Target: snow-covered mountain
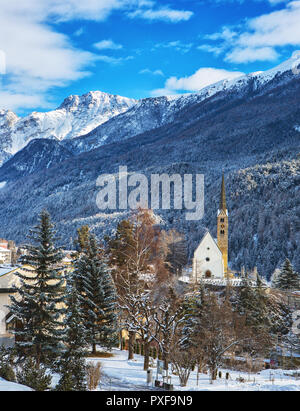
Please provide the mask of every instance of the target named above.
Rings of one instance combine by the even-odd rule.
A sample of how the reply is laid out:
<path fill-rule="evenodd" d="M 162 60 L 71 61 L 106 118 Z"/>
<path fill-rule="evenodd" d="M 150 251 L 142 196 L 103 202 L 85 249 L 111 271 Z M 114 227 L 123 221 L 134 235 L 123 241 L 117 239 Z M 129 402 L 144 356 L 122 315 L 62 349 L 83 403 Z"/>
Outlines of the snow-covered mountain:
<path fill-rule="evenodd" d="M 178 112 L 186 112 L 186 117 L 185 121 L 190 122 L 195 120 L 188 116 L 189 110 L 197 104 L 204 103 L 208 103 L 214 100 L 222 99 L 226 96 L 231 99 L 237 99 L 248 97 L 254 93 L 258 95 L 288 82 L 296 76 L 299 69 L 297 68 L 300 62 L 300 57 L 296 55 L 274 68 L 264 72 L 256 72 L 245 75 L 229 80 L 223 80 L 202 89 L 199 92 L 173 96 L 165 96 L 142 99 L 126 111 L 102 124 L 88 133 L 72 140 L 68 146 L 76 153 L 85 152 L 99 147 L 105 144 L 108 144 L 124 140 L 171 123 L 175 120 Z"/>
<path fill-rule="evenodd" d="M 186 221 L 181 210 L 158 210 L 158 214 L 166 228 L 174 228 L 186 235 L 188 251 L 191 256 L 207 227 L 215 236 L 215 214 L 218 206 L 221 171 L 225 173 L 230 213 L 230 259 L 234 269 L 239 269 L 242 265 L 251 269 L 256 266 L 261 275 L 270 276 L 276 267 L 288 256 L 296 271 L 300 270 L 300 243 L 297 217 L 300 213 L 299 188 L 300 116 L 300 75 L 296 69 L 297 59 L 293 58 L 274 69 L 263 73 L 254 73 L 229 81 L 223 81 L 201 90 L 197 93 L 182 96 L 149 98 L 137 101 L 125 111 L 111 118 L 83 136 L 59 140 L 41 138 L 31 142 L 0 167 L 0 204 L 1 236 L 22 243 L 30 226 L 35 222 L 38 211 L 46 207 L 55 222 L 64 246 L 71 247 L 70 238 L 74 238 L 77 228 L 87 223 L 99 238 L 115 229 L 117 221 L 126 216 L 120 211 L 100 210 L 97 206 L 97 180 L 99 175 L 118 172 L 120 166 L 127 166 L 130 173 L 137 172 L 147 176 L 149 181 L 152 174 L 205 174 L 205 217 L 197 223 Z M 14 125 L 15 117 L 10 111 L 5 121 Z"/>
<path fill-rule="evenodd" d="M 70 158 L 74 155 L 58 141 L 55 139 L 46 139 L 42 138 L 32 140 L 22 149 L 4 163 L 2 167 L 2 174 L 4 177 L 7 170 L 9 177 L 14 176 L 14 178 L 25 175 L 30 174 L 42 169 L 46 169 Z"/>
<path fill-rule="evenodd" d="M 173 96 L 167 96 L 148 98 L 136 100 L 96 91 L 90 92 L 81 96 L 74 95 L 67 97 L 58 109 L 42 113 L 34 112 L 24 118 L 20 118 L 10 110 L 0 110 L 0 165 L 26 146 L 30 140 L 43 138 L 63 141 L 64 146 L 75 153 L 86 152 L 106 144 L 121 141 L 152 130 L 173 122 L 177 113 L 184 110 L 188 112 L 191 107 L 202 102 L 207 102 L 213 99 L 223 98 L 225 93 L 229 96 L 235 95 L 236 100 L 252 93 L 266 92 L 270 88 L 279 86 L 297 75 L 298 71 L 297 67 L 300 61 L 300 57 L 296 54 L 278 66 L 268 71 L 251 73 L 231 80 L 224 80 L 208 86 L 196 93 Z M 194 120 L 187 117 L 187 121 Z"/>
<path fill-rule="evenodd" d="M 0 110 L 0 163 L 6 160 L 20 150 L 30 141 L 37 138 L 48 138 L 61 140 L 73 138 L 87 133 L 111 118 L 127 110 L 131 107 L 136 104 L 136 100 L 114 95 L 107 94 L 100 91 L 94 91 L 80 96 L 76 95 L 72 95 L 65 99 L 61 106 L 55 110 L 42 113 L 34 112 L 25 117 L 21 118 L 9 110 Z"/>

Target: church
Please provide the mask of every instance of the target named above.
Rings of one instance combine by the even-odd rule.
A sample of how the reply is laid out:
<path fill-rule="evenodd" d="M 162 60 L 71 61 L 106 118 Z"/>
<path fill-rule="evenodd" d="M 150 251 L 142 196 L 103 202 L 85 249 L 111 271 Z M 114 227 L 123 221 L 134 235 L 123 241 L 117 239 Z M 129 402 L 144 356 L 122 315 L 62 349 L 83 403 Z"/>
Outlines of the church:
<path fill-rule="evenodd" d="M 232 276 L 228 268 L 228 212 L 226 204 L 226 196 L 224 174 L 222 177 L 220 201 L 219 208 L 217 214 L 217 239 L 214 239 L 209 231 L 207 231 L 194 253 L 192 271 L 192 279 L 195 281 L 202 279 L 223 280 Z"/>

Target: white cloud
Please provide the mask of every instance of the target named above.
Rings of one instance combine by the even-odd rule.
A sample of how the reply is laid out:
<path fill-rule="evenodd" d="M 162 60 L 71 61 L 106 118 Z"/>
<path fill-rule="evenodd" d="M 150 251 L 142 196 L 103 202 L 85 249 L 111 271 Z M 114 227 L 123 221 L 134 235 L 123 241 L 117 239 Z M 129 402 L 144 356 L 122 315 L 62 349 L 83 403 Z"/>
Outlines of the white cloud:
<path fill-rule="evenodd" d="M 74 36 L 79 37 L 83 34 L 84 34 L 85 30 L 83 27 L 79 27 L 73 34 Z"/>
<path fill-rule="evenodd" d="M 109 49 L 112 50 L 118 50 L 123 48 L 124 47 L 120 44 L 115 43 L 115 42 L 110 39 L 106 40 L 102 40 L 94 44 L 93 46 L 99 50 Z"/>
<path fill-rule="evenodd" d="M 239 44 L 242 46 L 256 47 L 267 46 L 273 47 L 277 46 L 296 45 L 300 45 L 300 1 L 291 1 L 284 9 L 260 16 L 249 21 L 247 26 L 248 30 L 242 33 L 239 38 Z"/>
<path fill-rule="evenodd" d="M 133 58 L 133 56 L 119 57 L 115 57 L 104 55 L 97 55 L 97 60 L 102 62 L 107 63 L 111 65 L 118 65 L 124 63 L 125 61 L 132 60 Z"/>
<path fill-rule="evenodd" d="M 215 54 L 217 56 L 221 54 L 224 50 L 224 48 L 222 47 L 212 46 L 208 44 L 204 44 L 196 47 L 198 48 L 196 49 L 203 51 L 204 51 Z"/>
<path fill-rule="evenodd" d="M 285 2 L 270 0 L 273 4 L 282 4 L 282 8 L 260 16 L 246 20 L 244 24 L 233 27 L 225 27 L 219 32 L 205 36 L 205 39 L 217 42 L 217 44 L 209 45 L 213 54 L 218 48 L 225 52 L 225 60 L 237 63 L 247 63 L 253 61 L 272 61 L 279 58 L 280 48 L 288 46 L 300 46 L 300 0 Z M 209 51 L 207 45 L 204 45 L 207 51 Z"/>
<path fill-rule="evenodd" d="M 117 9 L 130 18 L 134 18 L 133 12 L 142 11 L 141 16 L 138 12 L 135 18 L 146 18 L 150 20 L 158 20 L 176 23 L 181 19 L 188 19 L 192 12 L 159 7 L 156 0 L 86 0 L 82 2 L 77 0 L 28 0 L 21 2 L 17 0 L 0 0 L 1 4 L 0 23 L 0 49 L 5 58 L 6 63 L 5 72 L 5 81 L 0 82 L 0 108 L 9 104 L 15 109 L 32 106 L 48 107 L 49 103 L 46 97 L 53 88 L 65 86 L 90 74 L 91 67 L 98 61 L 110 64 L 119 64 L 132 58 L 131 56 L 118 58 L 100 55 L 76 48 L 69 37 L 59 32 L 55 26 L 57 22 L 76 20 L 104 21 Z M 84 32 L 80 27 L 72 36 L 79 36 Z M 110 49 L 120 47 L 111 41 Z M 98 49 L 104 49 L 104 44 L 100 42 Z M 107 49 L 109 44 L 105 43 Z"/>
<path fill-rule="evenodd" d="M 170 77 L 165 83 L 164 88 L 152 91 L 152 95 L 169 95 L 176 94 L 182 92 L 195 92 L 200 90 L 207 86 L 208 86 L 222 80 L 229 79 L 233 79 L 242 76 L 244 73 L 236 71 L 229 71 L 221 69 L 211 68 L 201 68 L 194 73 L 190 76 L 183 77 L 179 78 L 175 77 Z"/>
<path fill-rule="evenodd" d="M 20 16 L 18 12 L 14 13 L 11 7 L 6 8 L 5 6 L 1 8 L 0 23 L 0 48 L 5 55 L 6 61 L 6 67 L 5 84 L 0 92 L 5 96 L 13 92 L 15 93 L 15 101 L 25 93 L 32 97 L 34 92 L 36 96 L 52 87 L 65 85 L 72 81 L 79 79 L 89 74 L 86 68 L 96 60 L 93 54 L 73 47 L 67 36 L 57 32 L 41 22 L 33 16 Z M 45 101 L 44 98 L 37 98 L 38 100 Z M 22 98 L 19 105 L 23 105 Z M 27 90 L 26 85 L 31 85 Z"/>
<path fill-rule="evenodd" d="M 190 51 L 193 46 L 193 43 L 185 43 L 179 40 L 174 40 L 176 41 L 172 41 L 161 43 L 157 43 L 153 48 L 153 50 L 161 49 L 164 48 L 173 49 L 182 53 L 186 53 Z"/>
<path fill-rule="evenodd" d="M 257 61 L 272 61 L 278 59 L 279 55 L 272 47 L 268 47 L 254 48 L 247 47 L 245 48 L 236 48 L 231 52 L 227 53 L 225 60 L 230 62 L 239 63 L 247 63 Z"/>
<path fill-rule="evenodd" d="M 164 76 L 164 72 L 163 74 L 162 70 L 158 69 L 154 70 L 151 70 L 148 68 L 144 69 L 143 69 L 139 71 L 139 74 L 147 74 L 157 76 Z"/>
<path fill-rule="evenodd" d="M 139 9 L 132 12 L 128 13 L 128 16 L 132 18 L 136 18 L 136 17 L 151 21 L 164 21 L 168 22 L 177 23 L 181 21 L 187 21 L 192 17 L 194 13 L 190 11 L 184 10 L 175 10 L 168 7 L 163 7 L 156 9 Z"/>
<path fill-rule="evenodd" d="M 17 110 L 21 109 L 22 110 L 29 109 L 33 107 L 37 107 L 40 106 L 46 108 L 53 108 L 52 104 L 44 99 L 42 95 L 39 94 L 33 95 L 22 93 L 17 93 L 5 91 L 0 91 L 0 105 L 1 109 L 13 110 Z"/>

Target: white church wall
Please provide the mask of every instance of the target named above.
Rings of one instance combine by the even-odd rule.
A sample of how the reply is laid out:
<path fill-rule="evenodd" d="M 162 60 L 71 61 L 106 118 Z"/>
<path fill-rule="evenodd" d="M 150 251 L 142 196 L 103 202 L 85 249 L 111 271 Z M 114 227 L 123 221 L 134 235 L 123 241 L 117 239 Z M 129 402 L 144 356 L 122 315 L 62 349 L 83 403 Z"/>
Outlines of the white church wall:
<path fill-rule="evenodd" d="M 224 279 L 224 270 L 222 254 L 215 241 L 208 231 L 195 251 L 193 261 L 193 278 L 196 279 L 201 278 Z"/>

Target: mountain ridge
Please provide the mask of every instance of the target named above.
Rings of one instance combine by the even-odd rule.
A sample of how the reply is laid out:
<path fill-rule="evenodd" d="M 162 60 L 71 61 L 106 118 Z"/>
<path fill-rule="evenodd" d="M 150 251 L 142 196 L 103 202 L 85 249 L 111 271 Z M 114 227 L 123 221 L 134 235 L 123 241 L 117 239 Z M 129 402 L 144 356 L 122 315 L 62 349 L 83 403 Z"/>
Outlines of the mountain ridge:
<path fill-rule="evenodd" d="M 23 148 L 30 141 L 36 138 L 51 138 L 59 140 L 70 139 L 90 131 L 110 118 L 126 110 L 133 105 L 136 104 L 136 100 L 101 92 L 102 91 L 89 92 L 81 96 L 74 95 L 68 96 L 57 109 L 45 113 L 34 112 L 24 117 L 19 117 L 10 110 L 0 110 L 0 162 L 3 162 Z"/>
<path fill-rule="evenodd" d="M 119 166 L 127 166 L 129 174 L 136 172 L 142 173 L 149 178 L 151 174 L 205 174 L 205 215 L 203 220 L 195 222 L 185 222 L 185 210 L 156 210 L 162 222 L 162 229 L 175 228 L 186 236 L 190 258 L 204 231 L 208 229 L 215 235 L 221 173 L 225 172 L 230 218 L 230 261 L 234 269 L 240 269 L 243 264 L 248 270 L 257 266 L 260 274 L 268 278 L 288 255 L 296 270 L 300 270 L 300 241 L 299 237 L 300 203 L 299 189 L 300 185 L 300 134 L 298 130 L 300 115 L 300 76 L 293 73 L 289 63 L 290 71 L 280 70 L 267 81 L 257 81 L 255 76 L 247 80 L 242 87 L 234 85 L 232 89 L 221 91 L 198 102 L 199 96 L 185 96 L 185 104 L 180 105 L 180 98 L 143 101 L 144 105 L 154 114 L 153 103 L 157 102 L 160 110 L 162 102 L 172 109 L 171 102 L 181 109 L 165 114 L 172 117 L 171 122 L 162 124 L 126 139 L 119 128 L 120 135 L 98 147 L 87 146 L 90 150 L 76 152 L 69 144 L 78 139 L 56 141 L 52 164 L 47 168 L 48 157 L 41 154 L 36 170 L 32 169 L 33 159 L 39 157 L 38 152 L 44 153 L 44 142 L 35 145 L 35 150 L 22 150 L 22 158 L 16 155 L 0 168 L 0 200 L 1 236 L 13 239 L 17 242 L 24 241 L 28 228 L 35 224 L 37 214 L 43 207 L 48 209 L 62 238 L 62 245 L 70 248 L 77 229 L 84 224 L 89 224 L 92 231 L 99 236 L 113 232 L 119 220 L 127 217 L 128 213 L 118 210 L 98 210 L 96 202 L 97 189 L 96 182 L 99 175 L 118 172 Z M 130 117 L 124 112 L 100 126 L 106 128 L 108 123 L 123 124 Z M 135 112 L 135 106 L 128 110 L 133 119 L 138 112 L 142 123 L 142 112 L 140 104 Z M 65 159 L 60 147 L 71 149 L 72 155 Z M 15 164 L 20 171 L 20 158 L 24 169 L 16 174 Z"/>
<path fill-rule="evenodd" d="M 77 153 L 90 150 L 105 144 L 129 138 L 172 122 L 176 113 L 186 107 L 197 104 L 223 93 L 237 93 L 252 84 L 253 90 L 266 87 L 278 76 L 296 70 L 300 59 L 295 55 L 289 59 L 272 69 L 262 72 L 251 73 L 229 80 L 223 80 L 203 88 L 196 93 L 171 96 L 151 97 L 137 100 L 110 94 L 99 91 L 91 91 L 81 96 L 71 95 L 66 98 L 57 109 L 45 113 L 33 112 L 26 117 L 20 118 L 10 110 L 0 110 L 0 164 L 6 161 L 24 147 L 31 140 L 37 138 L 52 138 L 61 141 L 65 141 L 65 147 L 69 144 L 71 149 Z"/>

